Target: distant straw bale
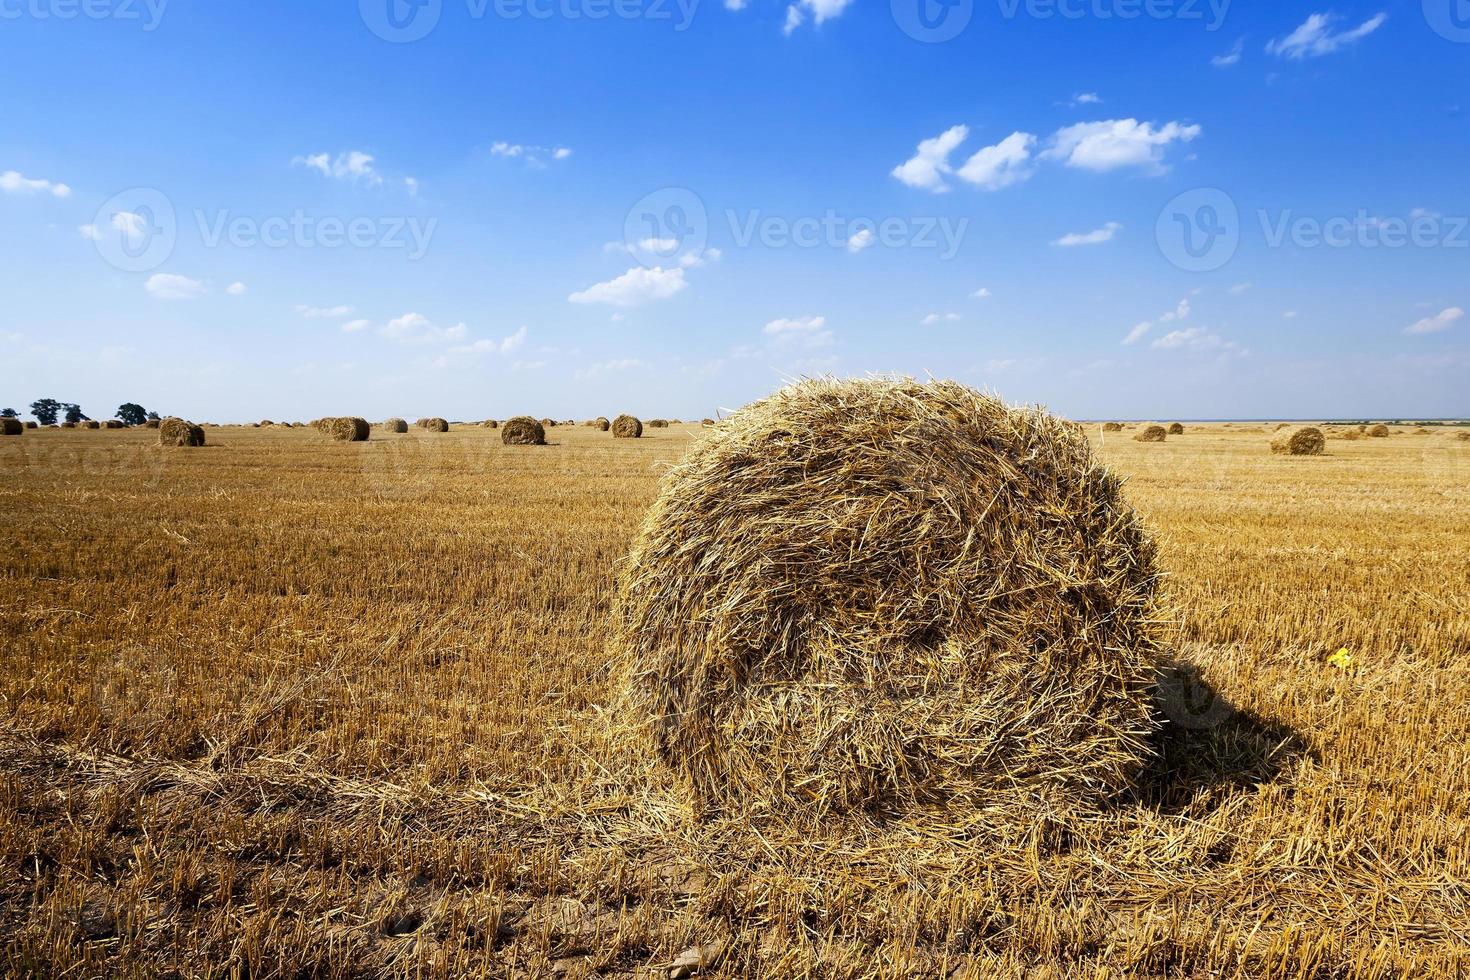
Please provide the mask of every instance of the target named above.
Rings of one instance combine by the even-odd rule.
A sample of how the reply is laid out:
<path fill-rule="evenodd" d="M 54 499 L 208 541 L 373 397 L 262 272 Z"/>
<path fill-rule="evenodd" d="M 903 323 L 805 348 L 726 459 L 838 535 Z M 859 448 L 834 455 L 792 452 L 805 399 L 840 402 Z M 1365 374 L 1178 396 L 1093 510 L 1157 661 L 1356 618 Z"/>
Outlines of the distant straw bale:
<path fill-rule="evenodd" d="M 449 424 L 445 419 L 437 417 L 430 417 L 417 420 L 416 424 L 428 431 L 441 433 L 449 431 Z"/>
<path fill-rule="evenodd" d="M 1388 426 L 1380 423 L 1374 425 L 1367 430 L 1367 435 L 1374 438 L 1381 438 L 1390 436 L 1390 430 Z"/>
<path fill-rule="evenodd" d="M 382 423 L 382 428 L 386 431 L 392 433 L 406 433 L 408 430 L 408 425 L 405 419 L 394 417 L 386 420 Z"/>
<path fill-rule="evenodd" d="M 1162 425 L 1150 425 L 1132 437 L 1135 441 L 1146 442 L 1162 442 L 1166 441 L 1167 431 Z"/>
<path fill-rule="evenodd" d="M 1321 455 L 1325 447 L 1325 436 L 1320 428 L 1313 426 L 1306 426 L 1279 433 L 1271 442 L 1271 448 L 1274 453 L 1294 455 Z"/>
<path fill-rule="evenodd" d="M 159 428 L 159 441 L 161 445 L 179 447 L 198 447 L 206 444 L 205 433 L 201 426 L 175 416 L 161 420 Z"/>
<path fill-rule="evenodd" d="M 643 423 L 634 416 L 624 414 L 619 416 L 612 422 L 611 429 L 613 436 L 617 438 L 640 438 L 643 432 Z"/>
<path fill-rule="evenodd" d="M 545 445 L 545 433 L 543 424 L 530 416 L 518 416 L 507 420 L 501 428 L 502 443 L 506 445 Z"/>
<path fill-rule="evenodd" d="M 1123 427 L 1119 422 L 1107 422 L 1103 424 L 1102 429 L 1105 432 L 1117 432 L 1122 431 Z"/>
<path fill-rule="evenodd" d="M 1170 435 L 1177 435 L 1185 433 L 1185 427 L 1180 422 L 1172 422 L 1167 428 L 1167 433 Z"/>
<path fill-rule="evenodd" d="M 25 427 L 18 418 L 6 417 L 0 417 L 0 435 L 7 436 L 19 436 L 24 434 Z"/>

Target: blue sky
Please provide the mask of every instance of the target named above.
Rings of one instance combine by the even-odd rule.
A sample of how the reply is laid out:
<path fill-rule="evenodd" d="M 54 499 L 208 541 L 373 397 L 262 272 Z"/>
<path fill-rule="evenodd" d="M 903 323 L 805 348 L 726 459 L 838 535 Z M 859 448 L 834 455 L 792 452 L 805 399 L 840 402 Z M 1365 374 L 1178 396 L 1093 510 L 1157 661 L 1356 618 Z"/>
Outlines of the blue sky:
<path fill-rule="evenodd" d="M 99 419 L 125 399 L 197 419 L 310 418 L 321 414 L 568 417 L 620 411 L 695 418 L 738 406 L 798 374 L 897 372 L 949 376 L 1076 417 L 1448 416 L 1469 414 L 1470 120 L 1462 105 L 1470 75 L 1470 12 L 1463 0 L 1271 5 L 1198 0 L 800 0 L 498 0 L 376 0 L 328 5 L 120 0 L 0 0 L 0 402 L 22 409 L 38 396 L 77 401 Z"/>

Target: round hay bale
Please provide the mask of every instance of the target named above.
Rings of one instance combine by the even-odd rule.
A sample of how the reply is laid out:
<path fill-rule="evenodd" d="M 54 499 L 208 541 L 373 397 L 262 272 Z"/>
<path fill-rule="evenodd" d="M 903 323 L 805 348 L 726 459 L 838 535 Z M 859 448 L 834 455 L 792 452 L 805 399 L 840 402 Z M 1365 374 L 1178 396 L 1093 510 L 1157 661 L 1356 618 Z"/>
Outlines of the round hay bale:
<path fill-rule="evenodd" d="M 715 424 L 715 420 L 708 418 L 704 418 L 701 422 L 701 426 L 712 426 Z"/>
<path fill-rule="evenodd" d="M 1282 422 L 1277 424 L 1273 427 L 1273 431 L 1280 431 L 1290 427 L 1290 423 Z"/>
<path fill-rule="evenodd" d="M 545 435 L 544 426 L 535 419 L 528 416 L 519 416 L 507 420 L 501 428 L 502 443 L 506 445 L 545 445 Z"/>
<path fill-rule="evenodd" d="M 1390 430 L 1388 426 L 1380 423 L 1373 426 L 1367 430 L 1367 435 L 1376 438 L 1388 437 L 1390 434 Z"/>
<path fill-rule="evenodd" d="M 666 428 L 669 424 L 667 420 L 663 419 L 651 419 L 646 424 L 652 428 Z"/>
<path fill-rule="evenodd" d="M 24 429 L 39 429 L 39 422 L 32 420 L 28 420 L 24 422 Z"/>
<path fill-rule="evenodd" d="M 624 707 L 656 752 L 692 788 L 699 803 L 719 809 L 776 809 L 809 814 L 857 809 L 893 813 L 928 804 L 964 808 L 1005 793 L 1058 789 L 1075 797 L 1106 793 L 1128 785 L 1149 755 L 1149 735 L 1157 728 L 1150 702 L 1162 629 L 1155 605 L 1155 546 L 1122 496 L 1122 482 L 1097 463 L 1079 429 L 1038 409 L 1015 408 L 954 382 L 825 379 L 799 382 L 734 414 L 668 473 L 620 579 L 609 650 L 625 673 Z"/>
<path fill-rule="evenodd" d="M 161 424 L 161 419 L 148 419 L 145 423 L 145 427 L 151 429 L 158 429 Z"/>
<path fill-rule="evenodd" d="M 325 428 L 326 434 L 339 441 L 366 441 L 369 437 L 370 427 L 366 420 L 360 417 L 336 417 L 326 420 L 328 424 Z"/>
<path fill-rule="evenodd" d="M 1107 422 L 1103 424 L 1102 429 L 1105 432 L 1117 432 L 1122 431 L 1123 427 L 1119 422 Z"/>
<path fill-rule="evenodd" d="M 24 434 L 25 427 L 18 418 L 6 417 L 0 417 L 0 435 L 7 436 L 19 436 Z"/>
<path fill-rule="evenodd" d="M 60 427 L 64 429 L 74 429 L 78 427 L 76 422 L 60 422 Z"/>
<path fill-rule="evenodd" d="M 171 417 L 161 420 L 159 428 L 159 443 L 164 446 L 193 447 L 206 445 L 205 433 L 200 426 L 176 417 Z"/>
<path fill-rule="evenodd" d="M 487 428 L 494 429 L 498 428 L 499 424 L 498 420 L 492 419 L 483 421 L 482 426 Z"/>
<path fill-rule="evenodd" d="M 604 432 L 608 431 L 611 425 L 610 421 L 605 417 L 600 417 L 588 421 L 588 425 Z"/>
<path fill-rule="evenodd" d="M 259 422 L 259 427 L 269 427 L 274 425 L 273 421 L 268 419 L 264 419 Z"/>
<path fill-rule="evenodd" d="M 1162 425 L 1149 425 L 1133 437 L 1135 441 L 1146 442 L 1165 442 L 1167 431 Z"/>
<path fill-rule="evenodd" d="M 1294 455 L 1321 455 L 1325 447 L 1325 436 L 1321 429 L 1313 426 L 1306 426 L 1278 434 L 1271 442 L 1271 448 L 1274 453 Z"/>
<path fill-rule="evenodd" d="M 408 425 L 405 419 L 394 417 L 386 420 L 382 423 L 382 427 L 385 431 L 393 433 L 406 433 L 408 430 Z"/>
<path fill-rule="evenodd" d="M 83 420 L 81 424 L 85 429 L 101 429 L 101 423 L 95 420 Z"/>
<path fill-rule="evenodd" d="M 437 417 L 431 417 L 418 419 L 415 424 L 431 432 L 447 432 L 449 428 L 449 424 L 445 419 Z"/>
<path fill-rule="evenodd" d="M 634 416 L 624 414 L 618 416 L 611 424 L 611 432 L 615 438 L 640 438 L 643 432 L 643 423 Z"/>
<path fill-rule="evenodd" d="M 555 420 L 548 418 L 541 418 L 539 421 L 543 429 L 554 427 L 558 424 Z"/>
<path fill-rule="evenodd" d="M 1185 428 L 1181 423 L 1173 422 L 1167 428 L 1167 434 L 1172 435 L 1184 434 Z"/>

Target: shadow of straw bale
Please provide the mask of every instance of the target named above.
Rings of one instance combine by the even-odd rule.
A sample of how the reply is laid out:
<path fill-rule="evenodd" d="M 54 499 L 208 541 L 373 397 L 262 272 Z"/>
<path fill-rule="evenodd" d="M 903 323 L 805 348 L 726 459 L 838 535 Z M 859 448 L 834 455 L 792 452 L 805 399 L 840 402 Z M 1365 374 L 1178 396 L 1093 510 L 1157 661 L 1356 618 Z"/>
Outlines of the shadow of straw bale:
<path fill-rule="evenodd" d="M 1269 720 L 1237 706 L 1206 681 L 1197 667 L 1186 663 L 1170 663 L 1161 669 L 1154 698 L 1164 727 L 1155 737 L 1156 757 L 1140 776 L 1135 801 L 1165 813 L 1177 813 L 1192 806 L 1215 809 L 1229 797 L 1231 789 L 1249 789 L 1286 778 L 1298 762 L 1313 755 L 1309 745 L 1300 734 L 1280 722 Z"/>

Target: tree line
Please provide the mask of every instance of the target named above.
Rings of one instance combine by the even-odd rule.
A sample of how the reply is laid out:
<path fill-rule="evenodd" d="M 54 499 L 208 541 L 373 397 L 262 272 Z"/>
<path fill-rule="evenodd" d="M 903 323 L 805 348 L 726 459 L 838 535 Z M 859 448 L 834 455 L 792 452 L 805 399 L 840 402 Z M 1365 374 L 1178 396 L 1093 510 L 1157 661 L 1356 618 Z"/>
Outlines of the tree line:
<path fill-rule="evenodd" d="M 77 404 L 43 397 L 31 403 L 30 412 L 40 425 L 56 425 L 59 418 L 63 421 L 74 424 L 90 419 Z M 160 418 L 157 412 L 149 411 L 137 403 L 127 402 L 118 407 L 115 417 L 126 425 L 135 426 Z M 13 408 L 0 409 L 0 416 L 15 418 L 20 414 Z"/>

